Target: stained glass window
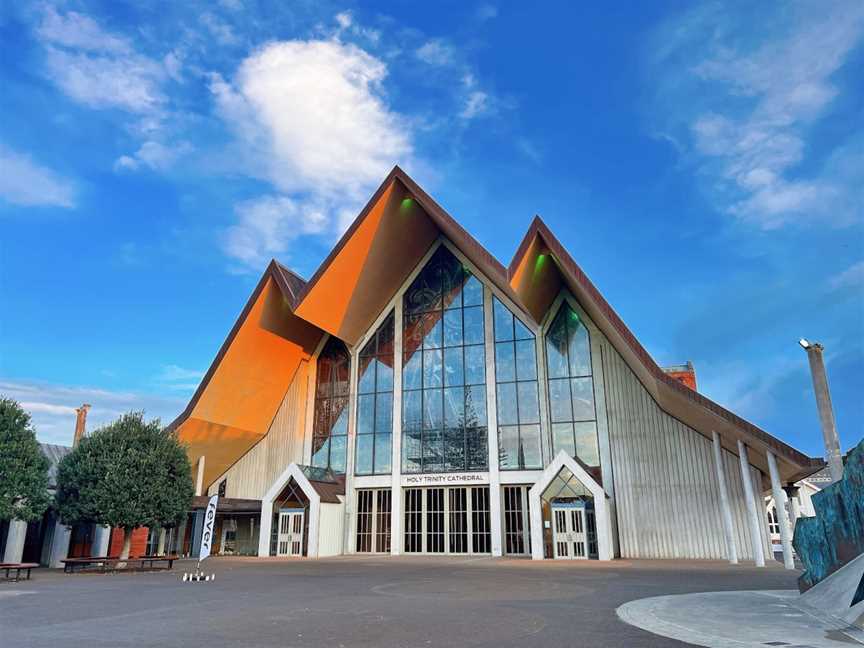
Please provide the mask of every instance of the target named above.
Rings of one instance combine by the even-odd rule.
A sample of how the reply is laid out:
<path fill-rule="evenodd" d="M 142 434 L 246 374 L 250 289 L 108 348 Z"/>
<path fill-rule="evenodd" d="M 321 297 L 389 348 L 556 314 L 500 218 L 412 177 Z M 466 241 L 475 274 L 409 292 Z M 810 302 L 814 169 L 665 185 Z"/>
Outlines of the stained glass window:
<path fill-rule="evenodd" d="M 493 302 L 494 321 L 497 419 L 499 436 L 499 464 L 501 469 L 533 469 L 542 468 L 541 440 L 538 392 L 535 335 L 496 297 Z"/>
<path fill-rule="evenodd" d="M 483 286 L 443 244 L 438 249 L 405 293 L 403 323 L 402 471 L 406 473 L 475 470 L 485 470 L 488 466 L 483 299 Z"/>
<path fill-rule="evenodd" d="M 359 354 L 357 431 L 355 461 L 355 474 L 361 475 L 378 474 L 387 474 L 391 472 L 391 449 L 393 402 L 394 330 L 394 316 L 391 312 Z"/>
<path fill-rule="evenodd" d="M 350 373 L 350 356 L 343 342 L 331 336 L 317 360 L 316 389 L 313 428 L 312 463 L 314 467 L 330 469 L 333 473 L 345 473 L 346 459 L 348 424 L 348 404 Z"/>
<path fill-rule="evenodd" d="M 577 457 L 588 466 L 599 466 L 599 458 L 589 333 L 580 317 L 565 300 L 559 310 L 546 336 L 545 343 L 548 373 L 548 385 L 553 447 L 556 454 L 562 449 L 572 456 Z"/>

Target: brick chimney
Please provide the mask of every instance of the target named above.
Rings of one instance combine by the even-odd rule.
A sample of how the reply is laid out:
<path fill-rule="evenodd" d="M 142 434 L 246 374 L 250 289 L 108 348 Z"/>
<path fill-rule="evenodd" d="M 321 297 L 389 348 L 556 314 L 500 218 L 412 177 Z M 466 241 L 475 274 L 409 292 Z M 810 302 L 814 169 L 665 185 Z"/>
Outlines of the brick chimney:
<path fill-rule="evenodd" d="M 84 437 L 86 430 L 86 420 L 88 411 L 92 405 L 84 403 L 80 408 L 76 408 L 77 417 L 73 442 L 73 447 L 77 446 L 80 440 Z"/>
<path fill-rule="evenodd" d="M 687 361 L 686 365 L 680 365 L 668 367 L 664 367 L 663 371 L 671 377 L 677 380 L 694 391 L 697 391 L 697 387 L 695 369 L 691 361 Z"/>

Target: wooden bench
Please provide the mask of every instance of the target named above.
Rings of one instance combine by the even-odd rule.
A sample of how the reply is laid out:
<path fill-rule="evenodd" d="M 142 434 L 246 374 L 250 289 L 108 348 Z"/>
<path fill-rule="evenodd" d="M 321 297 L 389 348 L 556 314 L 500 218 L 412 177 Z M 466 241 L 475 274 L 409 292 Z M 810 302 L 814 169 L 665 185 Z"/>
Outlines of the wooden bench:
<path fill-rule="evenodd" d="M 74 573 L 77 567 L 79 571 L 91 566 L 97 565 L 102 567 L 103 571 L 115 570 L 118 563 L 124 562 L 128 564 L 139 563 L 141 570 L 148 569 L 152 570 L 157 569 L 156 563 L 168 563 L 164 569 L 169 570 L 173 568 L 173 562 L 180 557 L 172 554 L 173 555 L 165 555 L 131 556 L 125 560 L 117 556 L 101 556 L 81 558 L 68 558 L 61 561 L 64 565 L 64 573 Z"/>
<path fill-rule="evenodd" d="M 17 581 L 20 580 L 21 572 L 26 571 L 26 580 L 30 580 L 31 574 L 31 569 L 40 567 L 38 563 L 0 563 L 0 570 L 5 571 L 5 578 L 8 580 L 13 580 Z M 15 577 L 10 579 L 10 572 L 14 569 L 16 573 Z"/>
<path fill-rule="evenodd" d="M 145 569 L 145 563 L 149 563 L 149 567 L 151 570 L 155 568 L 154 563 L 167 563 L 167 567 L 163 569 L 171 570 L 173 567 L 173 562 L 180 557 L 176 555 L 153 555 L 149 556 L 140 556 L 134 559 L 129 558 L 130 560 L 140 561 L 141 569 Z"/>
<path fill-rule="evenodd" d="M 99 565 L 111 568 L 120 560 L 118 556 L 96 556 L 93 557 L 67 558 L 61 561 L 64 565 L 64 573 L 74 573 L 76 568 L 82 570 L 93 565 Z"/>

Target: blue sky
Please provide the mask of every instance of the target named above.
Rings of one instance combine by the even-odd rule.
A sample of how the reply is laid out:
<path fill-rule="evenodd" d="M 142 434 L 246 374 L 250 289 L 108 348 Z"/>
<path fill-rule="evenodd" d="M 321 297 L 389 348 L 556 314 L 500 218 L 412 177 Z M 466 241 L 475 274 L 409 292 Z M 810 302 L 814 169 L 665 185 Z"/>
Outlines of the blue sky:
<path fill-rule="evenodd" d="M 541 11 L 528 3 L 286 3 L 227 0 L 202 3 L 65 2 L 4 3 L 0 11 L 0 84 L 0 391 L 27 403 L 42 441 L 69 443 L 77 404 L 91 402 L 91 428 L 135 407 L 168 421 L 183 409 L 271 256 L 309 277 L 395 162 L 401 165 L 506 265 L 535 212 L 541 215 L 660 364 L 694 361 L 701 391 L 805 452 L 821 455 L 821 437 L 801 335 L 824 343 L 841 441 L 846 448 L 864 435 L 864 4 L 859 2 L 743 3 L 549 3 Z"/>

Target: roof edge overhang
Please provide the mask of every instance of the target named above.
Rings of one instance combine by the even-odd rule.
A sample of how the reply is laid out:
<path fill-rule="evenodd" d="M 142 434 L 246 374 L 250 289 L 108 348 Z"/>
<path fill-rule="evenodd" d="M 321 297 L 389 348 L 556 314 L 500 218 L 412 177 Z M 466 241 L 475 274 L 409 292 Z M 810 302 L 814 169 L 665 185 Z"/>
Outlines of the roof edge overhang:
<path fill-rule="evenodd" d="M 749 447 L 763 451 L 760 456 L 750 455 L 750 462 L 767 474 L 767 462 L 764 451 L 771 450 L 780 461 L 782 478 L 791 483 L 810 475 L 825 465 L 823 460 L 810 457 L 740 417 L 703 395 L 681 384 L 661 369 L 540 217 L 535 216 L 507 269 L 508 279 L 512 281 L 534 243 L 538 238 L 549 251 L 560 273 L 575 289 L 575 295 L 659 406 L 666 412 L 709 438 L 713 430 L 720 434 L 725 448 L 737 455 L 737 439 L 741 439 Z"/>
<path fill-rule="evenodd" d="M 231 329 L 186 407 L 165 429 L 171 432 L 176 431 L 191 415 L 210 382 L 239 331 L 267 284 L 271 278 L 289 305 L 292 312 L 296 309 L 298 302 L 298 288 L 306 283 L 301 277 L 272 258 Z"/>

